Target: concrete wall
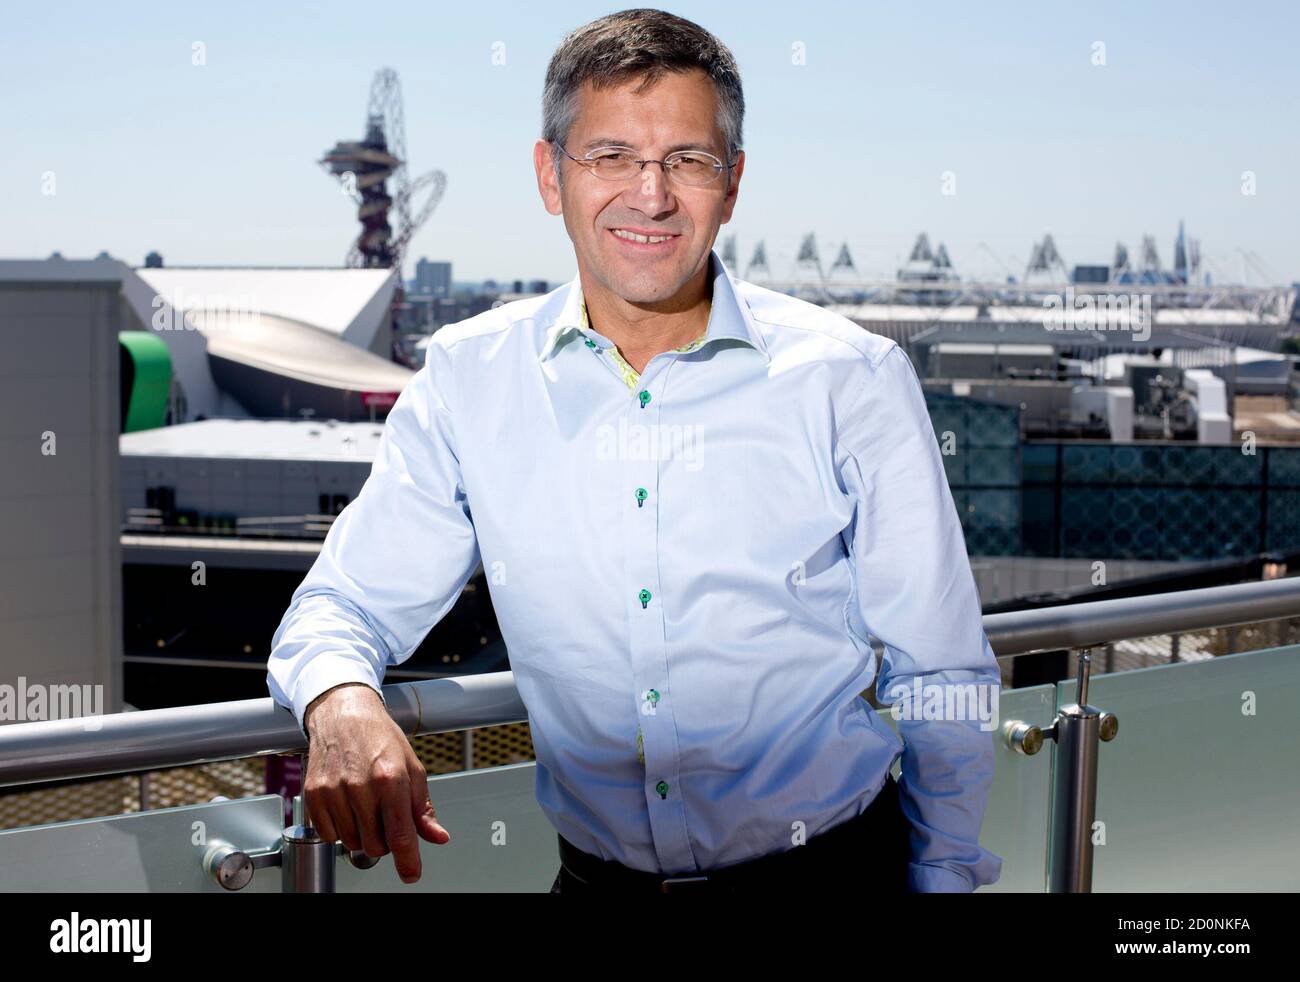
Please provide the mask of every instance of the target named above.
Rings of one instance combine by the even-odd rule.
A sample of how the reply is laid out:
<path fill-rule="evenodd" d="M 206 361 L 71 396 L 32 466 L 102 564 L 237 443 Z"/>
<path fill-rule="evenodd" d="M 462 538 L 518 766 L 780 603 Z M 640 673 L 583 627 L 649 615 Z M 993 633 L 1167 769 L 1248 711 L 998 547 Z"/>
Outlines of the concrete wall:
<path fill-rule="evenodd" d="M 98 685 L 104 713 L 122 710 L 122 650 L 118 467 L 120 413 L 118 328 L 124 315 L 120 295 L 121 264 L 106 258 L 92 261 L 0 262 L 0 686 L 69 685 Z"/>

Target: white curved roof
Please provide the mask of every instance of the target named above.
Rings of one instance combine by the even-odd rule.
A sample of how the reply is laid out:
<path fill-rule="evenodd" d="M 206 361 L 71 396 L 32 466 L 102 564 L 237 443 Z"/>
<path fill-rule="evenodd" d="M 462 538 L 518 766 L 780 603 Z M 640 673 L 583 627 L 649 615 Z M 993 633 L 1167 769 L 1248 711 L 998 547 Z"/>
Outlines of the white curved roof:
<path fill-rule="evenodd" d="M 188 312 L 197 308 L 235 308 L 282 317 L 310 324 L 361 347 L 369 349 L 383 320 L 397 283 L 395 269 L 192 268 L 137 268 L 135 272 L 172 308 Z"/>
<path fill-rule="evenodd" d="M 191 320 L 206 337 L 209 356 L 223 358 L 279 375 L 333 388 L 365 392 L 400 392 L 413 375 L 413 371 L 346 342 L 312 325 L 268 314 L 229 318 L 220 316 L 210 319 L 191 311 Z"/>

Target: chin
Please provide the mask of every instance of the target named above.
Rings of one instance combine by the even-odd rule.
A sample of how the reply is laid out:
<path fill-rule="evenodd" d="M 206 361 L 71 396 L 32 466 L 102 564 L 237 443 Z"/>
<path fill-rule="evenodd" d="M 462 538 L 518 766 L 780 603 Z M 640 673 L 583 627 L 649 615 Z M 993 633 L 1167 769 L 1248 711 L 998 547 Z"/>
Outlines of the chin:
<path fill-rule="evenodd" d="M 680 285 L 670 285 L 647 284 L 638 281 L 624 285 L 620 285 L 617 291 L 620 297 L 631 303 L 655 303 L 670 299 L 677 294 Z"/>
<path fill-rule="evenodd" d="M 634 303 L 651 303 L 670 299 L 680 290 L 685 280 L 677 275 L 651 274 L 645 270 L 633 270 L 619 270 L 609 281 L 621 298 Z"/>

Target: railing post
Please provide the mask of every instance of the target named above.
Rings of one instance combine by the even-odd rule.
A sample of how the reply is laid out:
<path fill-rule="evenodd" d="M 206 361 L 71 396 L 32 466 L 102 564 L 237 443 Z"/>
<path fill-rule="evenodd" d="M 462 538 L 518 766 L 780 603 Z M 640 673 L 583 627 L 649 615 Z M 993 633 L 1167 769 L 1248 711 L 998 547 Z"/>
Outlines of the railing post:
<path fill-rule="evenodd" d="M 246 852 L 224 841 L 213 841 L 205 851 L 201 860 L 205 872 L 225 890 L 241 891 L 252 879 L 256 869 L 280 867 L 282 893 L 336 893 L 335 862 L 342 855 L 357 869 L 370 869 L 380 861 L 360 851 L 350 851 L 340 842 L 326 843 L 310 823 L 306 810 L 304 793 L 300 792 L 291 801 L 291 825 L 283 830 L 280 842 L 274 847 Z M 304 776 L 306 771 L 305 755 L 300 755 Z"/>
<path fill-rule="evenodd" d="M 1048 891 L 1054 893 L 1091 893 L 1093 858 L 1092 834 L 1096 810 L 1096 782 L 1099 742 L 1109 742 L 1117 735 L 1118 719 L 1113 713 L 1103 712 L 1087 704 L 1091 661 L 1090 648 L 1078 649 L 1077 701 L 1061 707 L 1052 723 L 1044 727 L 1017 720 L 1008 720 L 1002 724 L 1003 739 L 1009 749 L 1026 756 L 1037 755 L 1046 738 L 1055 742 L 1052 764 L 1052 799 L 1048 851 Z"/>
<path fill-rule="evenodd" d="M 1118 718 L 1087 704 L 1091 660 L 1089 648 L 1079 650 L 1076 701 L 1060 708 L 1054 722 L 1044 734 L 1056 742 L 1053 758 L 1053 795 L 1049 855 L 1049 891 L 1053 893 L 1089 893 L 1092 888 L 1094 850 L 1092 836 L 1096 813 L 1096 785 L 1099 742 L 1112 740 L 1118 732 Z"/>
<path fill-rule="evenodd" d="M 324 842 L 314 828 L 307 826 L 293 825 L 282 832 L 282 893 L 335 893 L 335 862 L 338 852 L 337 844 Z"/>
<path fill-rule="evenodd" d="M 307 772 L 307 754 L 300 757 L 304 788 L 293 798 L 293 824 L 282 832 L 281 869 L 282 893 L 335 893 L 335 863 L 339 850 L 337 843 L 325 842 L 310 823 L 305 804 L 305 780 Z"/>

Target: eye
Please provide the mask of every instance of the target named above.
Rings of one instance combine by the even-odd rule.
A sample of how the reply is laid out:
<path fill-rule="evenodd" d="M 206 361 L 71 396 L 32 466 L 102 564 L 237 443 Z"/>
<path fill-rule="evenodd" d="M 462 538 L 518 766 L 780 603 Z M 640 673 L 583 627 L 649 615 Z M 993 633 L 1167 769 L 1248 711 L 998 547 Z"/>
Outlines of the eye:
<path fill-rule="evenodd" d="M 672 155 L 669 159 L 671 164 L 682 173 L 697 174 L 702 174 L 712 171 L 718 162 L 706 154 L 683 152 Z"/>
<path fill-rule="evenodd" d="M 588 155 L 588 159 L 595 161 L 606 161 L 614 162 L 632 159 L 630 154 L 626 151 L 615 148 L 606 148 L 593 151 Z"/>

